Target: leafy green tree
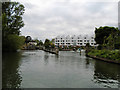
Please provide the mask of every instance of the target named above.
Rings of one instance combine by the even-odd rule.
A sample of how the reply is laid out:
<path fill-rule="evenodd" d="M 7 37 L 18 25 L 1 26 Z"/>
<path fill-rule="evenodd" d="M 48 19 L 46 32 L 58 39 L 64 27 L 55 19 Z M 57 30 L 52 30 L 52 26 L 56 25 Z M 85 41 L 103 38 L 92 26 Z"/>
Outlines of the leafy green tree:
<path fill-rule="evenodd" d="M 39 40 L 37 39 L 33 40 L 37 43 L 38 46 L 39 44 Z"/>
<path fill-rule="evenodd" d="M 22 20 L 22 15 L 23 15 L 25 10 L 23 5 L 18 2 L 3 2 L 2 5 L 2 33 L 3 37 L 5 37 L 10 34 L 14 34 L 19 35 L 20 34 L 20 30 L 24 25 L 23 21 Z"/>
<path fill-rule="evenodd" d="M 120 34 L 119 36 L 120 32 L 119 29 L 117 32 L 113 33 L 110 34 L 106 40 L 107 40 L 106 47 L 111 50 L 115 49 L 119 49 L 120 47 L 119 48 L 120 44 Z"/>
<path fill-rule="evenodd" d="M 38 45 L 44 46 L 43 45 L 43 44 L 42 40 L 40 40 Z"/>
<path fill-rule="evenodd" d="M 31 41 L 32 41 L 32 40 L 31 36 L 26 36 L 25 42 L 28 43 Z"/>
<path fill-rule="evenodd" d="M 50 40 L 48 39 L 46 39 L 44 43 L 44 45 L 46 49 L 49 48 L 50 44 Z"/>
<path fill-rule="evenodd" d="M 103 44 L 105 39 L 107 39 L 110 34 L 113 33 L 117 32 L 118 30 L 118 28 L 105 26 L 103 27 L 95 28 L 95 40 L 97 44 Z M 107 42 L 108 41 L 104 42 L 107 43 Z"/>
<path fill-rule="evenodd" d="M 16 51 L 17 49 L 21 49 L 23 44 L 24 44 L 25 40 L 26 39 L 22 36 L 14 35 L 10 34 L 12 35 L 8 35 L 6 40 L 5 38 L 4 40 L 6 41 L 3 41 L 8 43 L 4 43 L 4 51 Z"/>
<path fill-rule="evenodd" d="M 23 5 L 18 2 L 2 2 L 2 42 L 3 40 L 2 45 L 2 50 L 5 51 L 15 51 L 20 48 L 23 43 L 22 43 L 24 39 L 19 36 L 20 34 L 20 30 L 24 25 L 23 21 L 22 20 L 22 15 L 23 15 L 25 10 Z"/>

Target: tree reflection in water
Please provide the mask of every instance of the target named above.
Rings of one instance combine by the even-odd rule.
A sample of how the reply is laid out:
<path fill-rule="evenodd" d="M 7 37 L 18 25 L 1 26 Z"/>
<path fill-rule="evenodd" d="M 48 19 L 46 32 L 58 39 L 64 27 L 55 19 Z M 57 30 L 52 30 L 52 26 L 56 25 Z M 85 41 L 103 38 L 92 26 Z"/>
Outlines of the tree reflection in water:
<path fill-rule="evenodd" d="M 118 85 L 114 87 L 116 88 L 117 87 L 118 89 L 120 82 L 120 69 L 119 71 L 120 67 L 120 66 L 115 64 L 105 62 L 97 60 L 96 60 L 95 64 L 94 68 L 95 66 L 94 77 L 94 81 L 95 83 L 99 83 L 104 85 L 104 87 L 109 87 L 110 89 L 111 85 L 113 87 L 114 85 Z"/>
<path fill-rule="evenodd" d="M 2 64 L 2 87 L 5 88 L 20 88 L 22 79 L 21 74 L 19 70 L 20 63 L 21 57 L 21 53 L 19 52 L 15 53 L 3 53 Z"/>

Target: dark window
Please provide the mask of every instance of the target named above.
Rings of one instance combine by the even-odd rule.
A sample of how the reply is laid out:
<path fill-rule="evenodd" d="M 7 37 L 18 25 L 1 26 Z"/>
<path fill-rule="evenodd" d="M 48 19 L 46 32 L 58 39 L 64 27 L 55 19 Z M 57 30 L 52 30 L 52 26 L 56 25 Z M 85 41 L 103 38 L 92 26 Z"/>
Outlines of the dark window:
<path fill-rule="evenodd" d="M 79 41 L 82 42 L 82 40 Z"/>
<path fill-rule="evenodd" d="M 89 40 L 86 41 L 89 42 Z"/>
<path fill-rule="evenodd" d="M 86 42 L 86 40 L 83 41 Z"/>
<path fill-rule="evenodd" d="M 83 38 L 86 39 L 86 37 Z"/>

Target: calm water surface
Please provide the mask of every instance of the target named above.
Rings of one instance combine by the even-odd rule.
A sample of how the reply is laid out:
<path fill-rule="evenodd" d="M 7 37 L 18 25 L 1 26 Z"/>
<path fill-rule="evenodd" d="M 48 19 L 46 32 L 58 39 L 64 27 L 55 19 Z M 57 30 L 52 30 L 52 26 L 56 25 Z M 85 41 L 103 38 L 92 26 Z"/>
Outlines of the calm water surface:
<path fill-rule="evenodd" d="M 120 65 L 104 62 L 90 58 L 86 57 L 84 52 L 82 52 L 81 56 L 80 54 L 76 52 L 64 51 L 59 52 L 59 55 L 50 54 L 50 53 L 39 50 L 35 50 L 37 51 L 24 51 L 17 53 L 15 53 L 3 54 L 3 79 L 2 84 L 3 82 L 3 88 L 49 88 L 120 88 Z"/>

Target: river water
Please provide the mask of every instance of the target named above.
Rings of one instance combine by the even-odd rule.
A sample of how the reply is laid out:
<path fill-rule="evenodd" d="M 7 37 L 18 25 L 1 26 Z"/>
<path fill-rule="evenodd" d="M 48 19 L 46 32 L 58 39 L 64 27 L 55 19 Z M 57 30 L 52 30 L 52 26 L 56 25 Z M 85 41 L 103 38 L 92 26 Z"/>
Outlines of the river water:
<path fill-rule="evenodd" d="M 36 50 L 34 51 L 23 51 L 16 53 L 9 53 L 3 54 L 2 71 L 2 80 L 3 78 L 2 84 L 3 88 L 120 88 L 120 65 L 109 63 L 101 61 L 86 57 L 84 52 L 84 50 L 80 56 L 80 54 L 76 52 L 66 51 L 60 51 L 58 55 L 51 54 L 47 52 L 45 52 L 41 50 Z"/>

